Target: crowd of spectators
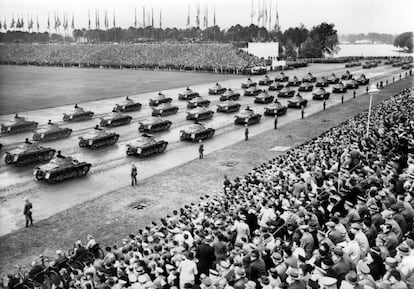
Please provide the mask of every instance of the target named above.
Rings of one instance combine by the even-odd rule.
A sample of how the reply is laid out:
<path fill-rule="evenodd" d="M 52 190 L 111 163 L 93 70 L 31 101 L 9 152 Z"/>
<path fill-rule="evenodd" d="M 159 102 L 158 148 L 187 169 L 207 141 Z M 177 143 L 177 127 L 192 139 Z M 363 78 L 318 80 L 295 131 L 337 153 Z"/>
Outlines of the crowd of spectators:
<path fill-rule="evenodd" d="M 229 44 L 194 44 L 168 43 L 157 43 L 119 44 L 6 44 L 0 45 L 0 64 L 55 66 L 94 67 L 149 69 L 176 70 L 190 70 L 221 73 L 229 73 L 242 74 L 249 73 L 249 68 L 259 65 L 264 65 L 265 61 L 236 48 Z"/>
<path fill-rule="evenodd" d="M 397 289 L 414 288 L 414 105 L 413 88 L 409 88 L 393 96 L 372 109 L 370 135 L 366 135 L 367 112 L 361 113 L 321 135 L 255 168 L 251 172 L 232 181 L 225 177 L 223 192 L 201 198 L 200 203 L 188 205 L 122 240 L 121 244 L 106 248 L 101 258 L 85 262 L 81 268 L 75 269 L 64 265 L 62 252 L 58 251 L 54 266 L 62 277 L 55 287 L 69 289 L 118 289 L 122 288 L 143 289 L 262 289 L 351 288 L 374 289 L 386 288 Z M 85 250 L 95 247 L 97 242 L 89 235 L 86 245 L 78 240 L 71 258 L 81 260 Z M 20 281 L 10 275 L 10 286 Z"/>

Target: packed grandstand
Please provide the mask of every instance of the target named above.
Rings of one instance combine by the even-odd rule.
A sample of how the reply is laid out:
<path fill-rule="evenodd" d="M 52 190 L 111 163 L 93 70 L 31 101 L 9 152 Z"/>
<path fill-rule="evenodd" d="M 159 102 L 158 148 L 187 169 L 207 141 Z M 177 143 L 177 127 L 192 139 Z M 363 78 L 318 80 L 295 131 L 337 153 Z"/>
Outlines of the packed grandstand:
<path fill-rule="evenodd" d="M 171 43 L 140 43 L 138 44 L 25 44 L 6 44 L 0 45 L 0 64 L 29 64 L 34 65 L 57 66 L 96 67 L 168 69 L 175 70 L 191 70 L 211 72 L 242 73 L 246 73 L 250 67 L 264 65 L 265 61 L 236 48 L 229 44 L 193 44 Z"/>
<path fill-rule="evenodd" d="M 395 95 L 372 109 L 371 119 L 375 124 L 366 136 L 367 112 L 361 113 L 321 135 L 255 168 L 248 174 L 232 180 L 225 179 L 223 191 L 214 195 L 202 197 L 200 203 L 187 205 L 162 219 L 159 224 L 154 223 L 127 236 L 116 245 L 102 246 L 90 235 L 85 242 L 78 240 L 68 254 L 59 249 L 51 260 L 34 261 L 29 272 L 9 275 L 8 288 L 33 288 L 43 282 L 44 288 L 86 289 L 99 288 L 151 288 L 155 289 L 182 288 L 220 289 L 333 288 L 414 288 L 414 108 L 413 87 Z"/>

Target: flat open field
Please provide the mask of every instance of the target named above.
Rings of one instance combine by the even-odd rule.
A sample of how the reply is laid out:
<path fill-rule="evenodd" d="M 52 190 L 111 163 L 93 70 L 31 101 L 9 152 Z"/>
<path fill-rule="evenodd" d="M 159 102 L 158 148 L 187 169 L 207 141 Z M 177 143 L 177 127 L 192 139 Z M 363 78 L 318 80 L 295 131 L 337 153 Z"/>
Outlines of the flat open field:
<path fill-rule="evenodd" d="M 93 69 L 26 66 L 14 66 L 0 65 L 0 115 L 26 111 L 75 103 L 80 103 L 91 100 L 102 99 L 133 94 L 140 94 L 151 91 L 168 89 L 192 85 L 215 82 L 245 76 L 187 72 L 141 70 Z"/>

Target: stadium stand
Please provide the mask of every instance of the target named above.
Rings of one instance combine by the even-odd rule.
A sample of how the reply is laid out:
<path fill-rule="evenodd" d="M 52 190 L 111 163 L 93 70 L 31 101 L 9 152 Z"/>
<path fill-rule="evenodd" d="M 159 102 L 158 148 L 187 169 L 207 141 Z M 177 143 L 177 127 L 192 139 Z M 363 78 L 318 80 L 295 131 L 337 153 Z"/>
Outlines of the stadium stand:
<path fill-rule="evenodd" d="M 84 44 L 80 45 L 72 44 L 6 44 L 0 45 L 0 64 L 7 64 L 51 66 L 97 67 L 108 68 L 158 69 L 167 70 L 186 70 L 221 73 L 247 74 L 250 72 L 249 68 L 259 65 L 264 65 L 264 61 L 235 48 L 229 44 L 195 44 L 161 43 L 141 43 L 139 44 Z"/>
<path fill-rule="evenodd" d="M 366 137 L 367 112 L 359 114 L 325 133 L 252 170 L 249 174 L 224 182 L 223 191 L 213 195 L 202 197 L 200 203 L 188 205 L 162 219 L 159 225 L 154 223 L 122 240 L 120 244 L 101 250 L 93 237 L 89 236 L 85 246 L 79 240 L 66 255 L 59 250 L 50 263 L 34 261 L 29 273 L 9 274 L 9 288 L 33 288 L 41 283 L 48 288 L 156 288 L 247 289 L 310 288 L 414 288 L 414 198 L 414 89 L 409 87 L 373 108 L 371 118 L 374 124 Z"/>

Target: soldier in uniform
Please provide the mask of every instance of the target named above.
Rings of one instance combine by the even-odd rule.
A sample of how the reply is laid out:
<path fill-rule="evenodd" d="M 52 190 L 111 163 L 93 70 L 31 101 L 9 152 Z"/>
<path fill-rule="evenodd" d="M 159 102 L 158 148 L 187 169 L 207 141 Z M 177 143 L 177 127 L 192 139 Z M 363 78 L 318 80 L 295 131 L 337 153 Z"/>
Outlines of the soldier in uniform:
<path fill-rule="evenodd" d="M 199 159 L 203 159 L 204 147 L 202 141 L 203 140 L 199 140 L 200 145 L 199 146 Z"/>
<path fill-rule="evenodd" d="M 25 198 L 24 212 L 23 212 L 25 216 L 26 223 L 26 227 L 31 226 L 33 226 L 32 211 L 32 207 L 33 209 L 32 203 L 30 202 L 28 198 Z"/>
<path fill-rule="evenodd" d="M 276 130 L 277 129 L 278 121 L 278 116 L 276 111 L 274 122 L 274 129 Z"/>
<path fill-rule="evenodd" d="M 132 163 L 131 172 L 131 186 L 137 185 L 137 168 L 134 163 L 133 165 Z"/>
<path fill-rule="evenodd" d="M 247 141 L 249 136 L 249 133 L 248 126 L 246 123 L 245 128 L 245 141 Z"/>

